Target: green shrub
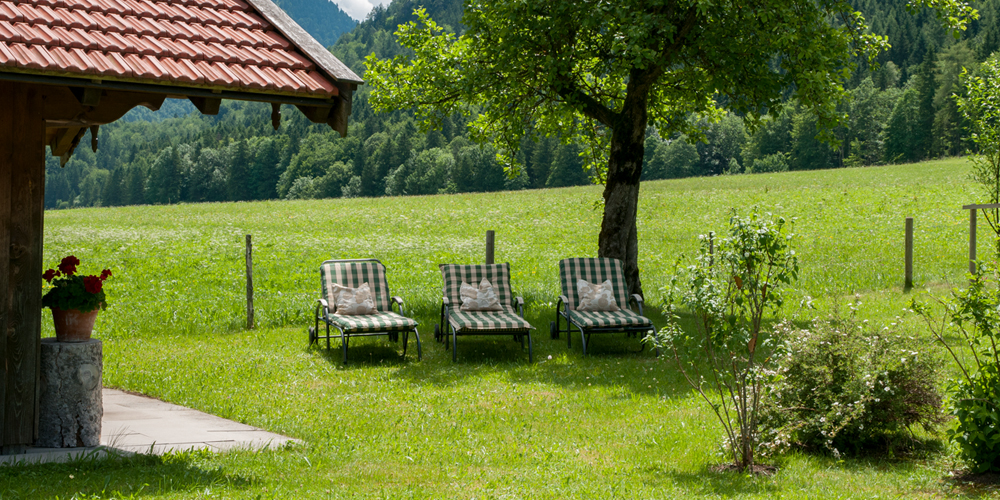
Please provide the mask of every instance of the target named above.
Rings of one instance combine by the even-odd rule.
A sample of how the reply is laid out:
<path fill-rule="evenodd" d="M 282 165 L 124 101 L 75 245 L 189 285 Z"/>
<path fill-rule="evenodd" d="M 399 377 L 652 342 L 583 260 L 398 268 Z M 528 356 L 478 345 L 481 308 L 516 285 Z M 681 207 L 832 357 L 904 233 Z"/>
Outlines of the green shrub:
<path fill-rule="evenodd" d="M 947 350 L 958 366 L 963 376 L 949 385 L 946 408 L 955 418 L 955 425 L 948 433 L 949 439 L 958 446 L 960 456 L 971 465 L 974 472 L 1000 471 L 1000 375 L 1000 350 L 996 344 L 1000 339 L 1000 291 L 997 285 L 1000 274 L 995 267 L 980 264 L 967 289 L 954 290 L 950 299 L 936 299 L 937 304 L 943 308 L 944 314 L 937 318 L 931 308 L 914 300 L 911 307 L 924 318 L 935 337 Z"/>
<path fill-rule="evenodd" d="M 747 169 L 747 173 L 766 173 L 787 172 L 789 168 L 787 160 L 787 155 L 781 152 L 773 154 L 767 155 L 762 158 L 755 159 Z"/>
<path fill-rule="evenodd" d="M 944 419 L 940 411 L 941 397 L 935 386 L 935 359 L 912 349 L 913 338 L 900 334 L 895 323 L 879 330 L 852 319 L 815 320 L 809 329 L 800 329 L 785 321 L 775 327 L 774 338 L 782 355 L 777 359 L 776 376 L 764 404 L 762 422 L 765 451 L 780 452 L 792 447 L 813 451 L 827 450 L 838 457 L 842 454 L 858 455 L 895 448 L 906 441 L 911 427 L 919 425 L 929 430 Z"/>
<path fill-rule="evenodd" d="M 758 213 L 755 208 L 747 217 L 732 214 L 727 232 L 713 251 L 707 238 L 701 237 L 701 248 L 696 262 L 672 278 L 664 306 L 668 323 L 652 340 L 673 352 L 679 371 L 705 402 L 709 404 L 726 433 L 725 444 L 737 471 L 754 471 L 755 457 L 760 440 L 758 420 L 761 397 L 769 377 L 767 368 L 770 358 L 770 342 L 762 327 L 765 314 L 776 314 L 782 305 L 784 288 L 797 280 L 798 267 L 791 241 L 793 236 L 784 218 Z M 685 308 L 695 316 L 695 330 L 689 333 L 681 323 L 679 305 Z"/>

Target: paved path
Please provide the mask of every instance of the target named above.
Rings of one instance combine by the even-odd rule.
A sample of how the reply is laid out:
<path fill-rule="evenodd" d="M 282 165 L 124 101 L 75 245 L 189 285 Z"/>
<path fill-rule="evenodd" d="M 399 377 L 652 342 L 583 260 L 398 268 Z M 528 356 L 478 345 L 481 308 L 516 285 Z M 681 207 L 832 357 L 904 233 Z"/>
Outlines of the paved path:
<path fill-rule="evenodd" d="M 104 411 L 102 423 L 101 447 L 56 449 L 50 448 L 28 448 L 26 453 L 18 455 L 0 455 L 0 463 L 65 461 L 71 458 L 93 454 L 100 456 L 106 455 L 105 448 L 127 453 L 147 453 L 162 454 L 170 450 L 183 451 L 194 449 L 208 449 L 214 451 L 222 451 L 234 448 L 277 448 L 288 442 L 296 442 L 297 440 L 194 410 L 155 399 L 106 388 L 102 392 Z"/>

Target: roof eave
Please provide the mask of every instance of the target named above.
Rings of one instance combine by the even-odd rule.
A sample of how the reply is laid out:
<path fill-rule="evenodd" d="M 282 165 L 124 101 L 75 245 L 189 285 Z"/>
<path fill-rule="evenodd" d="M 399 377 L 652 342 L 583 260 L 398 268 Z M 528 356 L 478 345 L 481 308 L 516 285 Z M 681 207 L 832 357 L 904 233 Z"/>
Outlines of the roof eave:
<path fill-rule="evenodd" d="M 279 7 L 270 0 L 247 0 L 259 13 L 311 59 L 326 73 L 340 83 L 349 83 L 355 86 L 365 83 L 361 78 L 332 54 L 301 27 Z"/>

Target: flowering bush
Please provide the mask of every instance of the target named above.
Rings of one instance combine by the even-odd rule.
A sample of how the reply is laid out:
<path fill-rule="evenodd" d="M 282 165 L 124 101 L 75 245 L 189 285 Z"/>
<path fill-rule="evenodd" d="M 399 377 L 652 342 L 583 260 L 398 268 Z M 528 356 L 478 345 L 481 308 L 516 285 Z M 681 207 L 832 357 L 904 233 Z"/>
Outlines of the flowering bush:
<path fill-rule="evenodd" d="M 78 310 L 82 312 L 104 309 L 108 306 L 106 296 L 103 290 L 103 282 L 113 274 L 105 268 L 99 276 L 91 275 L 84 276 L 77 273 L 77 267 L 80 263 L 79 259 L 72 255 L 63 258 L 57 269 L 49 269 L 42 275 L 43 279 L 52 286 L 42 298 L 43 307 L 55 308 L 63 310 Z"/>
<path fill-rule="evenodd" d="M 816 319 L 808 329 L 801 329 L 786 321 L 778 324 L 773 332 L 783 354 L 777 358 L 774 381 L 762 407 L 763 447 L 766 452 L 777 453 L 792 447 L 813 451 L 828 451 L 838 458 L 842 455 L 859 455 L 891 449 L 910 442 L 909 427 L 918 425 L 929 431 L 944 420 L 940 409 L 941 397 L 936 388 L 936 361 L 932 356 L 913 350 L 915 339 L 902 333 L 897 322 L 879 330 L 856 318 Z"/>

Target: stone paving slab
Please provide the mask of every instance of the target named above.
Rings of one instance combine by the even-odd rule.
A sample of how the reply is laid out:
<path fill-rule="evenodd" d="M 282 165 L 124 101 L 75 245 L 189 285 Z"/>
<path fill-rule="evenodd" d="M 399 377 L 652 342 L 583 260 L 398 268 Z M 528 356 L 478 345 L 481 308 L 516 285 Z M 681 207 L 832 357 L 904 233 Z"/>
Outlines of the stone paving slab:
<path fill-rule="evenodd" d="M 194 449 L 206 449 L 214 451 L 223 451 L 235 448 L 262 449 L 275 449 L 289 442 L 299 442 L 294 439 L 191 409 L 151 398 L 114 389 L 105 388 L 102 393 L 104 409 L 102 421 L 101 446 L 90 448 L 28 448 L 25 453 L 14 455 L 0 455 L 0 464 L 51 462 L 64 462 L 74 458 L 89 456 L 102 457 L 107 455 L 107 450 L 114 450 L 121 453 L 142 453 L 163 454 L 169 451 L 186 451 Z"/>

